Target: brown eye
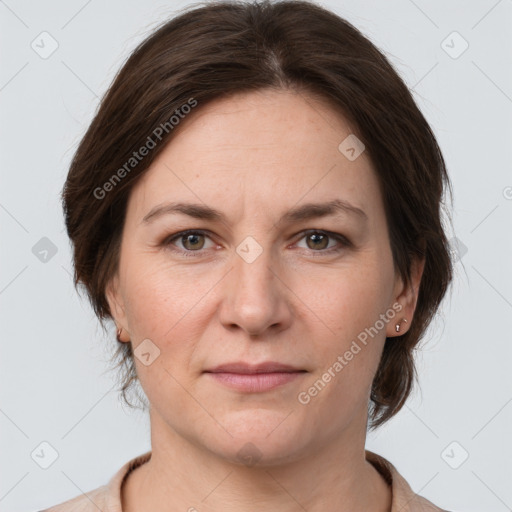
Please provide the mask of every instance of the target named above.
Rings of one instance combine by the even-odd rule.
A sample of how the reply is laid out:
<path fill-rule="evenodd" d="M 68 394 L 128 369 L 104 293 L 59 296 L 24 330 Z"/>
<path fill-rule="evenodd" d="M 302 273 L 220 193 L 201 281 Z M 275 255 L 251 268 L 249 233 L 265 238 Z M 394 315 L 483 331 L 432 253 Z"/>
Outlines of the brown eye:
<path fill-rule="evenodd" d="M 299 242 L 305 239 L 306 249 L 313 253 L 318 253 L 318 256 L 334 253 L 353 247 L 352 243 L 344 235 L 318 230 L 310 230 L 305 232 Z M 330 241 L 333 244 L 329 245 Z"/>
<path fill-rule="evenodd" d="M 166 238 L 162 243 L 163 246 L 180 253 L 185 256 L 199 256 L 204 253 L 203 249 L 211 248 L 215 245 L 208 234 L 206 232 L 195 230 L 189 230 L 178 233 Z M 210 246 L 205 245 L 207 239 L 210 239 Z"/>
<path fill-rule="evenodd" d="M 317 232 L 309 233 L 306 238 L 308 247 L 312 249 L 323 249 L 327 248 L 329 236 L 325 234 Z"/>
<path fill-rule="evenodd" d="M 188 250 L 195 250 L 202 249 L 204 245 L 204 234 L 195 234 L 190 234 L 182 235 L 181 240 L 184 248 Z"/>

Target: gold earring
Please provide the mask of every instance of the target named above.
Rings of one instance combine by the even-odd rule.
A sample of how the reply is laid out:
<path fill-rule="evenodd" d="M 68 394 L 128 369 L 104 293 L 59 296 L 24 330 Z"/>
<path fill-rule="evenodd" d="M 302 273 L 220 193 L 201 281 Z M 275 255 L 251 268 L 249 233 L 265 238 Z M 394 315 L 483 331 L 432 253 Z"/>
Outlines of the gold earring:
<path fill-rule="evenodd" d="M 116 337 L 118 342 L 122 343 L 122 340 L 120 338 L 122 332 L 122 328 L 120 326 L 117 330 L 117 334 Z"/>
<path fill-rule="evenodd" d="M 395 325 L 395 329 L 397 333 L 400 331 L 400 326 L 401 322 Z M 402 321 L 407 323 L 407 319 L 403 318 Z"/>

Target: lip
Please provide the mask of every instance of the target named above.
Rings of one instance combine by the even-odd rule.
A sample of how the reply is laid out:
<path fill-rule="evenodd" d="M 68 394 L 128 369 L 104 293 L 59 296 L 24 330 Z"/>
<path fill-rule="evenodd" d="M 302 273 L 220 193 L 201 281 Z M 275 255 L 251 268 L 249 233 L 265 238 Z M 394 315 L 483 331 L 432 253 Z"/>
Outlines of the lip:
<path fill-rule="evenodd" d="M 269 362 L 253 365 L 243 362 L 236 362 L 220 365 L 210 370 L 204 372 L 223 385 L 241 392 L 247 392 L 252 393 L 269 391 L 283 385 L 291 382 L 308 371 L 296 368 L 292 366 L 276 362 Z"/>
<path fill-rule="evenodd" d="M 306 373 L 305 371 L 289 371 L 287 372 L 272 372 L 248 374 L 226 373 L 219 372 L 213 373 L 208 371 L 207 374 L 216 381 L 228 387 L 236 390 L 240 392 L 256 393 L 269 391 L 285 384 L 289 383 L 298 378 Z"/>
<path fill-rule="evenodd" d="M 281 363 L 272 361 L 270 361 L 252 365 L 241 361 L 239 362 L 227 363 L 205 371 L 208 373 L 226 373 L 246 375 L 250 375 L 266 373 L 287 373 L 304 372 L 305 370 Z"/>

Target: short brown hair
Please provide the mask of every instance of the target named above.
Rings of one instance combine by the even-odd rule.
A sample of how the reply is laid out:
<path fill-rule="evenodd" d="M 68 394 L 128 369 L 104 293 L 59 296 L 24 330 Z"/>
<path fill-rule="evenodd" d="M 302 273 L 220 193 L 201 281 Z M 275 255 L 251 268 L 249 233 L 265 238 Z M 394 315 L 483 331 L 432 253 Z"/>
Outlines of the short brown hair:
<path fill-rule="evenodd" d="M 266 0 L 258 2 L 215 1 L 192 6 L 157 29 L 134 50 L 112 82 L 73 157 L 62 195 L 67 231 L 73 246 L 75 288 L 82 283 L 104 330 L 103 319 L 112 319 L 105 293 L 107 284 L 117 271 L 122 230 L 130 191 L 174 135 L 169 118 L 192 99 L 201 107 L 212 100 L 238 93 L 268 88 L 304 91 L 326 100 L 354 126 L 376 170 L 384 203 L 395 269 L 409 284 L 412 258 L 426 259 L 414 317 L 408 331 L 398 338 L 387 338 L 381 360 L 373 382 L 369 406 L 370 428 L 376 428 L 398 412 L 411 392 L 416 376 L 413 352 L 435 314 L 453 277 L 449 246 L 442 226 L 441 211 L 445 186 L 452 192 L 443 157 L 432 131 L 405 84 L 383 54 L 353 24 L 309 1 L 291 0 L 271 2 Z M 115 356 L 122 371 L 120 392 L 129 406 L 126 393 L 137 379 L 131 343 L 120 343 Z M 162 127 L 158 143 L 144 158 L 127 166 L 133 152 L 149 142 L 157 127 Z"/>

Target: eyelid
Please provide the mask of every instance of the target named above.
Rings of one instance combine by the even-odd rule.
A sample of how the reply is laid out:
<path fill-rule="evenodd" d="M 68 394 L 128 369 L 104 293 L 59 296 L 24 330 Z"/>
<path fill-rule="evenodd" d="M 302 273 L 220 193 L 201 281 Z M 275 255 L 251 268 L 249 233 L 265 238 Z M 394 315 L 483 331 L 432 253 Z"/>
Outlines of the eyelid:
<path fill-rule="evenodd" d="M 319 256 L 337 253 L 344 249 L 353 247 L 353 243 L 344 235 L 326 230 L 322 229 L 309 228 L 301 231 L 296 235 L 297 237 L 295 244 L 310 234 L 315 233 L 320 233 L 336 240 L 341 246 L 317 251 L 313 250 L 309 250 L 309 252 L 316 256 L 315 253 Z M 209 238 L 214 242 L 212 235 L 208 230 L 200 229 L 189 229 L 174 233 L 164 238 L 161 245 L 168 248 L 172 251 L 180 253 L 186 257 L 190 256 L 195 257 L 204 253 L 203 249 L 195 251 L 185 250 L 178 248 L 171 248 L 173 242 L 182 238 L 187 235 L 192 234 L 202 235 Z"/>

